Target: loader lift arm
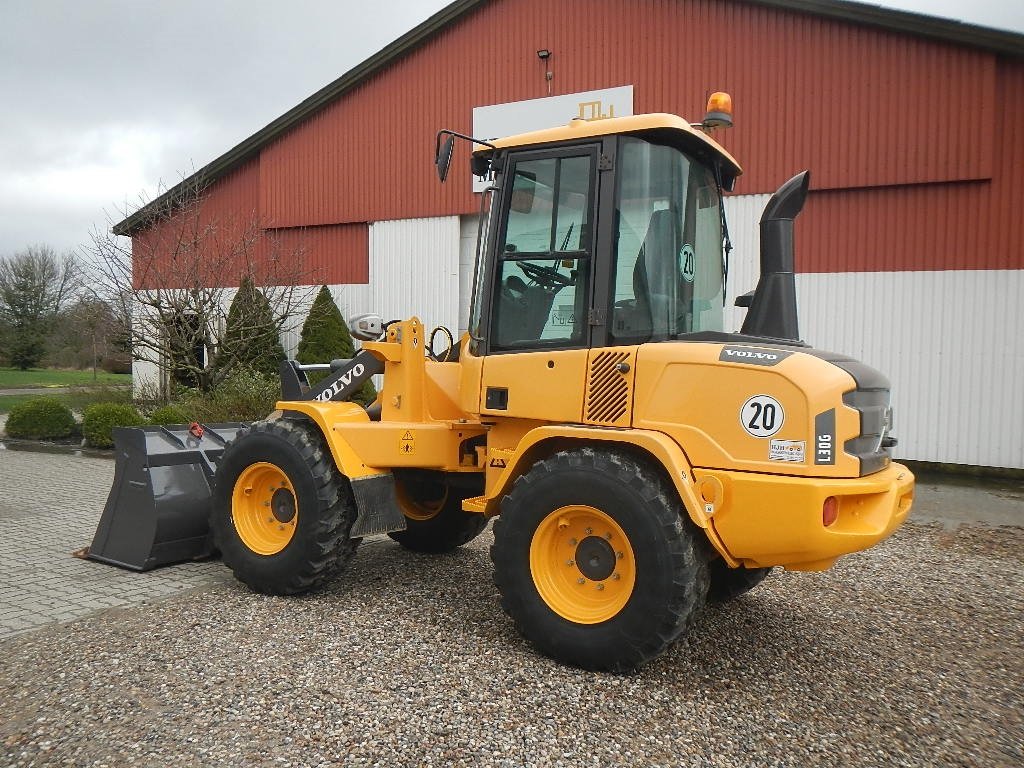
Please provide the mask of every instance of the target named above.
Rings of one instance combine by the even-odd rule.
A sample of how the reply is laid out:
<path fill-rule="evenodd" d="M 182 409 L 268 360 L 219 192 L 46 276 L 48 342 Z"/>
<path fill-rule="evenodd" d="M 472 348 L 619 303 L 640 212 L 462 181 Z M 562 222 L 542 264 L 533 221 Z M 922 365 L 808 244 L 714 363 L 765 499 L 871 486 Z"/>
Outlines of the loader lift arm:
<path fill-rule="evenodd" d="M 346 400 L 359 391 L 363 384 L 374 375 L 384 373 L 384 362 L 368 351 L 362 350 L 352 358 L 335 360 L 328 364 L 302 365 L 293 360 L 285 360 L 280 363 L 280 374 L 283 400 L 289 401 L 316 400 L 321 402 Z M 326 366 L 333 372 L 311 388 L 305 373 L 306 370 L 321 370 Z"/>

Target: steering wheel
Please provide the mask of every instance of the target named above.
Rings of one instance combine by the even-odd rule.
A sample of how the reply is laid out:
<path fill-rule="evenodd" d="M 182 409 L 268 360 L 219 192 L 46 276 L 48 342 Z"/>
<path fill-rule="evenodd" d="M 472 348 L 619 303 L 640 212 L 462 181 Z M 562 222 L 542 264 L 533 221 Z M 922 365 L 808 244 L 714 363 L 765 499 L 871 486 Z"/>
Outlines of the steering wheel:
<path fill-rule="evenodd" d="M 558 272 L 557 268 L 538 265 L 529 262 L 521 261 L 516 263 L 522 271 L 532 280 L 546 288 L 550 288 L 555 286 L 564 287 L 574 285 L 573 279 Z"/>

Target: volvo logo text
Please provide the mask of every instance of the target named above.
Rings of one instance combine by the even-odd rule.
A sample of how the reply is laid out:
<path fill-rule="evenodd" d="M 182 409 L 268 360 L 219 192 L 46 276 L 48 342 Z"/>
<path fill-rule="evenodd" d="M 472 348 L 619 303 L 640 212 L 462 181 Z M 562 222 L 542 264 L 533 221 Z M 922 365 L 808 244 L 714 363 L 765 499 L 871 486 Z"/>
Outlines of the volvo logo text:
<path fill-rule="evenodd" d="M 761 349 L 750 347 L 737 347 L 727 346 L 722 349 L 719 357 L 720 361 L 767 366 L 774 366 L 793 353 L 788 351 L 768 349 Z"/>
<path fill-rule="evenodd" d="M 360 363 L 355 365 L 352 369 L 344 374 L 327 389 L 316 395 L 314 399 L 325 402 L 330 400 L 340 392 L 345 387 L 351 384 L 354 378 L 360 377 L 366 368 Z"/>

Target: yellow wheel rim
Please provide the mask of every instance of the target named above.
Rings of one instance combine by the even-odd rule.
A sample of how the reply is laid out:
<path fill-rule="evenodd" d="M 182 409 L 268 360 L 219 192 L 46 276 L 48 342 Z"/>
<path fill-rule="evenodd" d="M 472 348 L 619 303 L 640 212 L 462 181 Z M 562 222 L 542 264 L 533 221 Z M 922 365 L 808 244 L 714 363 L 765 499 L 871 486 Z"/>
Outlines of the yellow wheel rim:
<path fill-rule="evenodd" d="M 414 498 L 402 482 L 396 482 L 396 496 L 405 518 L 418 521 L 426 521 L 434 518 L 440 513 L 448 499 L 448 489 L 446 485 L 437 484 L 437 489 L 427 488 L 430 492 L 426 498 Z"/>
<path fill-rule="evenodd" d="M 633 550 L 625 533 L 615 520 L 605 513 L 593 507 L 572 505 L 556 509 L 543 519 L 534 533 L 530 547 L 530 565 L 533 581 L 541 597 L 554 612 L 572 622 L 580 624 L 596 624 L 613 618 L 623 609 L 632 594 L 636 579 L 636 568 Z"/>
<path fill-rule="evenodd" d="M 235 529 L 242 542 L 253 552 L 263 555 L 272 555 L 281 552 L 293 538 L 298 520 L 298 507 L 292 486 L 286 474 L 273 463 L 259 462 L 250 465 L 242 472 L 234 486 L 232 497 L 232 516 Z"/>

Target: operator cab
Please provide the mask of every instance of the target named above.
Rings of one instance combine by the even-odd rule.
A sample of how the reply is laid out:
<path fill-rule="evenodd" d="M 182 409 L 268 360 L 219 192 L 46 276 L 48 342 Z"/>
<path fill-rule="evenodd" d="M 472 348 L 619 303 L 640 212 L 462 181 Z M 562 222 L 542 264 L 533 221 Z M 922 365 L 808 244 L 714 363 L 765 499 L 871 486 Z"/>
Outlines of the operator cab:
<path fill-rule="evenodd" d="M 476 152 L 475 165 L 485 156 L 493 172 L 489 213 L 479 241 L 469 326 L 471 354 L 479 355 L 631 345 L 677 338 L 690 332 L 722 330 L 725 263 L 723 249 L 722 188 L 730 188 L 740 169 L 734 160 L 709 138 L 672 115 L 646 115 L 589 122 L 575 121 L 567 127 L 513 137 Z"/>

